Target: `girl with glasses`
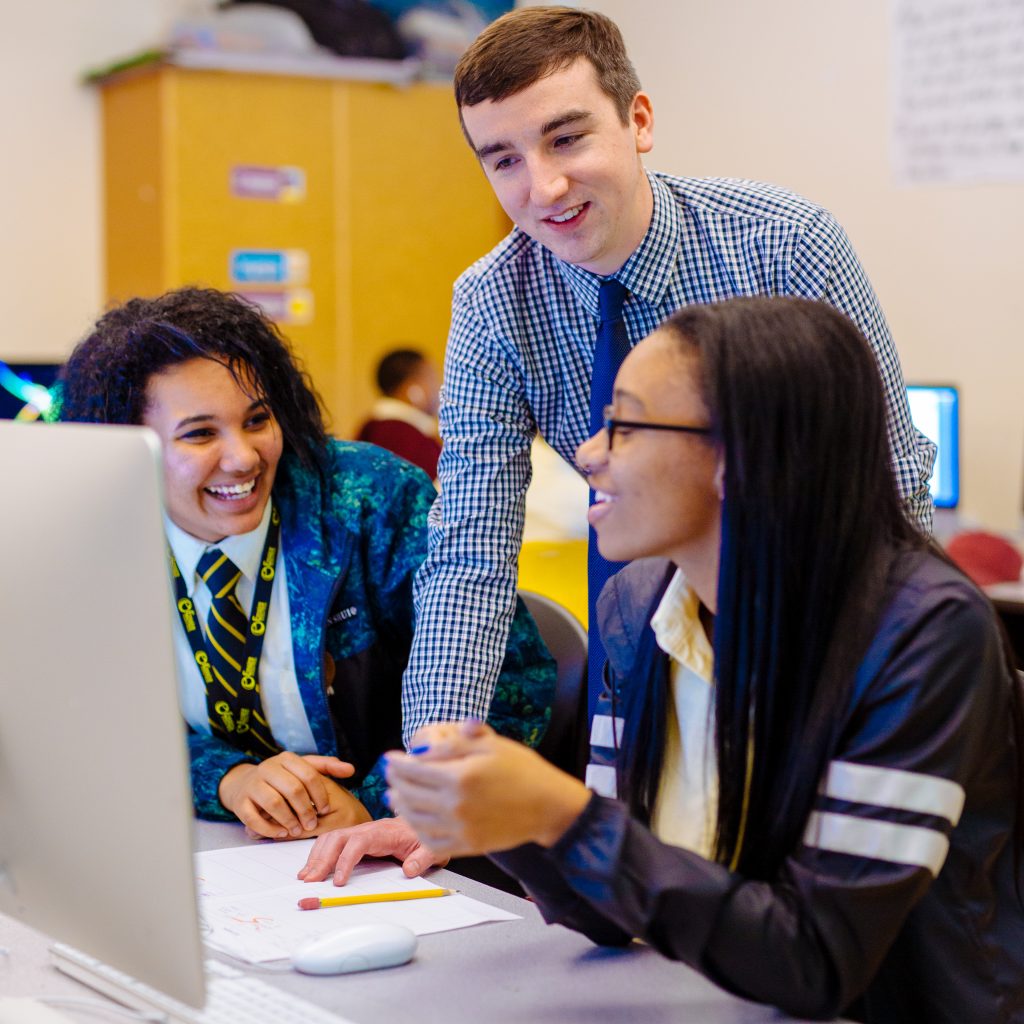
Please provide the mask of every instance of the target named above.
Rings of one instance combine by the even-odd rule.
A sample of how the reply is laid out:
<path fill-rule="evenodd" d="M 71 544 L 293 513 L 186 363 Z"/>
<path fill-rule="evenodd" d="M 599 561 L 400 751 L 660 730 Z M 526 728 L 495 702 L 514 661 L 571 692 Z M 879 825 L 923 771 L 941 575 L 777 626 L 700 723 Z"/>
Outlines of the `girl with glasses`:
<path fill-rule="evenodd" d="M 390 754 L 391 803 L 436 854 L 490 853 L 528 889 L 547 920 L 578 929 L 600 943 L 622 944 L 638 937 L 739 995 L 800 1016 L 878 1021 L 1024 1021 L 1024 913 L 1021 901 L 1022 715 L 1020 690 L 990 604 L 903 515 L 890 468 L 883 389 L 871 351 L 853 324 L 829 306 L 798 299 L 757 298 L 684 308 L 632 351 L 619 372 L 605 429 L 580 447 L 577 458 L 599 496 L 589 515 L 604 557 L 632 562 L 607 585 L 598 612 L 609 659 L 603 702 L 592 726 L 593 759 L 585 786 L 477 722 L 426 728 L 413 754 Z"/>

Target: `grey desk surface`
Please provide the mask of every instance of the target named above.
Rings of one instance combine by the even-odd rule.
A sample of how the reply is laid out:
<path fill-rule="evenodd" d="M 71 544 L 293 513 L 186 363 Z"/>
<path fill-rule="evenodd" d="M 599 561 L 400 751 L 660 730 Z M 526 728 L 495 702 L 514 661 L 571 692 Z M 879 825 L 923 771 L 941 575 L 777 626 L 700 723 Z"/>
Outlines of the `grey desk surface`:
<path fill-rule="evenodd" d="M 332 1010 L 357 1024 L 499 1024 L 503 1022 L 550 1024 L 662 1024 L 731 1024 L 791 1020 L 772 1009 L 732 998 L 685 966 L 668 961 L 640 943 L 623 950 L 602 949 L 561 926 L 546 926 L 533 904 L 443 870 L 431 877 L 487 902 L 521 914 L 523 919 L 421 937 L 416 957 L 410 964 L 389 970 L 325 978 L 259 973 L 263 980 Z M 50 966 L 47 937 L 0 914 L 0 972 L 0 995 L 102 999 Z M 196 848 L 211 849 L 248 843 L 240 826 L 198 822 Z M 74 1021 L 91 1022 L 117 1018 L 62 1008 Z"/>

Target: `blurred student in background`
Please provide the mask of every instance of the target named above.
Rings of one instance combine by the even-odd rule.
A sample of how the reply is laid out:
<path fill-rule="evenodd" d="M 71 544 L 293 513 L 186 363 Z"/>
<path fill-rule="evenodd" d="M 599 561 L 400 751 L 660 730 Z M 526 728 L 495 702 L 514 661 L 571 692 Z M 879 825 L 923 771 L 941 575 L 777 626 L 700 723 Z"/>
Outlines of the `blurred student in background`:
<path fill-rule="evenodd" d="M 386 354 L 377 366 L 376 379 L 381 395 L 374 404 L 370 416 L 357 433 L 358 440 L 375 444 L 389 450 L 424 470 L 434 480 L 437 476 L 437 466 L 441 450 L 437 418 L 440 396 L 440 375 L 436 367 L 422 352 L 412 349 L 397 349 Z"/>
<path fill-rule="evenodd" d="M 377 447 L 328 438 L 317 396 L 272 323 L 256 307 L 228 293 L 187 288 L 152 299 L 135 298 L 107 312 L 73 352 L 63 372 L 60 417 L 66 421 L 146 425 L 158 433 L 163 450 L 169 570 L 179 620 L 176 635 L 181 707 L 188 729 L 194 808 L 201 818 L 241 820 L 255 835 L 277 839 L 303 837 L 385 815 L 381 753 L 401 741 L 401 683 L 413 632 L 412 577 L 426 554 L 426 515 L 436 493 L 425 473 Z M 520 607 L 507 649 L 492 720 L 499 730 L 535 744 L 545 730 L 555 671 L 531 620 Z M 406 866 L 411 874 L 428 866 L 414 861 Z M 125 728 L 146 727 L 127 718 Z"/>

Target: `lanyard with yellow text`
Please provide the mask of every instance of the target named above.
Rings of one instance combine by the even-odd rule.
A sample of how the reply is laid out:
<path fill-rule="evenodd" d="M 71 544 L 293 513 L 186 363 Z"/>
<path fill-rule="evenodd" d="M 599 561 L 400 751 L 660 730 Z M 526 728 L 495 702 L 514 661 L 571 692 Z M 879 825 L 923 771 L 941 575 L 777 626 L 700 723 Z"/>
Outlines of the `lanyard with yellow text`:
<path fill-rule="evenodd" d="M 212 703 L 210 722 L 216 733 L 244 751 L 256 746 L 252 752 L 263 757 L 273 742 L 268 728 L 262 729 L 257 726 L 266 724 L 260 711 L 259 699 L 258 668 L 266 627 L 279 550 L 280 514 L 272 505 L 270 523 L 261 556 L 260 572 L 256 582 L 245 640 L 237 708 L 232 709 L 226 701 L 209 701 L 211 687 L 214 682 L 206 640 L 199 625 L 194 604 L 189 595 L 172 552 L 170 558 L 176 606 L 196 662 L 207 688 L 208 703 Z M 270 752 L 280 749 L 273 745 Z"/>

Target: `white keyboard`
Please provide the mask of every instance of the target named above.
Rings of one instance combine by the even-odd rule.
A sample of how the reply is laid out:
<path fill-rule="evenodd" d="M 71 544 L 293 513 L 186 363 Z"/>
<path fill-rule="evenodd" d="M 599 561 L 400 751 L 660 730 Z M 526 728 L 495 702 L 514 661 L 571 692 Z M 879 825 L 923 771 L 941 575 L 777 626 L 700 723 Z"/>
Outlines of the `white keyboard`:
<path fill-rule="evenodd" d="M 268 984 L 220 961 L 206 960 L 206 1007 L 201 1010 L 191 1007 L 72 947 L 58 943 L 49 948 L 54 964 L 59 970 L 117 1001 L 134 1009 L 162 1013 L 165 1024 L 302 1024 L 349 1024 L 353 1023 L 299 997 Z"/>

